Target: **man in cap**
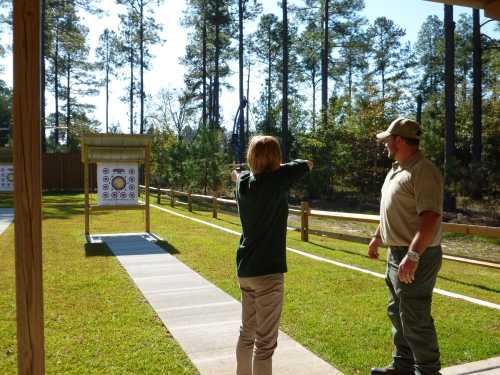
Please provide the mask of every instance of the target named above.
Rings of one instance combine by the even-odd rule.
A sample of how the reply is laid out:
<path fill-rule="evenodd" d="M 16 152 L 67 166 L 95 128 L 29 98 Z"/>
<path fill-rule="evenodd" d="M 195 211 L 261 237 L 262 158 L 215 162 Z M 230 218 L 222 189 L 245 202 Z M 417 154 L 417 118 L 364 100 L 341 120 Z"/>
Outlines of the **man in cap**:
<path fill-rule="evenodd" d="M 398 118 L 390 124 L 387 130 L 377 134 L 377 140 L 385 144 L 389 156 L 394 162 L 387 175 L 381 191 L 380 222 L 368 247 L 368 257 L 378 259 L 378 247 L 383 244 L 389 247 L 386 275 L 386 283 L 389 289 L 389 301 L 387 311 L 393 326 L 393 339 L 395 347 L 391 365 L 384 368 L 372 368 L 371 375 L 416 375 L 439 374 L 440 366 L 440 356 L 437 337 L 431 312 L 432 293 L 442 261 L 441 238 L 441 222 L 443 198 L 443 180 L 440 172 L 429 160 L 425 159 L 419 149 L 420 127 L 417 122 L 404 118 Z"/>

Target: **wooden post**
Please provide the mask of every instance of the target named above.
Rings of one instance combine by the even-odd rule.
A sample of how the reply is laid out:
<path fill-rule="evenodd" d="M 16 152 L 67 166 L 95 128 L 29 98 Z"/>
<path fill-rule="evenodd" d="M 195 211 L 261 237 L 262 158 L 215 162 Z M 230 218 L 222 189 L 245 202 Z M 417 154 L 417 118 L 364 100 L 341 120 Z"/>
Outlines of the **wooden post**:
<path fill-rule="evenodd" d="M 157 189 L 157 204 L 161 204 L 161 190 L 159 186 Z"/>
<path fill-rule="evenodd" d="M 191 194 L 193 193 L 189 192 L 188 193 L 188 208 L 189 212 L 192 212 L 192 196 Z"/>
<path fill-rule="evenodd" d="M 301 240 L 307 242 L 308 242 L 308 235 L 309 223 L 308 221 L 310 209 L 309 204 L 306 200 L 301 203 L 301 212 L 302 210 L 301 217 Z"/>
<path fill-rule="evenodd" d="M 89 175 L 88 152 L 88 146 L 84 145 L 83 146 L 84 168 L 84 185 L 85 207 L 85 235 L 89 237 L 90 231 L 90 216 L 89 204 L 90 206 L 89 197 Z"/>
<path fill-rule="evenodd" d="M 13 4 L 13 57 L 14 81 L 13 96 L 13 132 L 14 140 L 13 155 L 15 192 L 14 197 L 15 219 L 14 229 L 15 237 L 16 303 L 18 368 L 18 374 L 42 375 L 45 373 L 44 348 L 43 299 L 41 211 L 41 133 L 40 129 L 41 91 L 40 52 L 41 29 L 40 20 L 40 0 L 15 0 Z"/>
<path fill-rule="evenodd" d="M 212 205 L 213 211 L 212 209 L 213 218 L 217 218 L 217 214 L 218 204 L 217 198 L 218 194 L 216 193 L 215 193 L 212 199 Z"/>
<path fill-rule="evenodd" d="M 174 207 L 175 205 L 175 192 L 172 188 L 170 191 L 171 194 L 170 195 L 171 200 L 170 198 L 170 203 L 171 207 Z"/>
<path fill-rule="evenodd" d="M 63 158 L 61 157 L 58 158 L 59 164 L 59 172 L 60 170 L 59 177 L 59 190 L 61 193 L 64 189 L 64 165 Z"/>
<path fill-rule="evenodd" d="M 150 233 L 150 189 L 149 185 L 150 169 L 150 146 L 148 143 L 145 150 L 145 158 L 144 167 L 145 171 L 144 175 L 145 185 L 145 220 L 145 228 L 147 233 Z"/>

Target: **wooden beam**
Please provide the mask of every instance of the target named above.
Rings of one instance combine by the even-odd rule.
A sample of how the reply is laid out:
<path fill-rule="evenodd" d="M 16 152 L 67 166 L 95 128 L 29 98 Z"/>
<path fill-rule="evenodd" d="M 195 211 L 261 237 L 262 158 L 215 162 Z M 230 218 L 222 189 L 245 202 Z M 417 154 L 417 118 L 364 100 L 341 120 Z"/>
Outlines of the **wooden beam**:
<path fill-rule="evenodd" d="M 493 19 L 500 20 L 500 0 L 492 0 L 494 1 L 489 1 L 485 6 L 485 16 Z"/>
<path fill-rule="evenodd" d="M 477 9 L 484 9 L 485 16 L 493 19 L 500 20 L 500 0 L 426 0 L 429 1 L 436 2 L 451 5 L 469 7 Z"/>
<path fill-rule="evenodd" d="M 427 0 L 429 1 L 441 3 L 450 5 L 459 6 L 470 7 L 480 9 L 484 9 L 484 4 L 488 1 L 484 0 Z"/>
<path fill-rule="evenodd" d="M 40 0 L 14 0 L 13 5 L 13 57 L 14 65 L 13 114 L 15 192 L 14 196 L 15 218 L 14 230 L 15 236 L 16 302 L 18 357 L 18 374 L 40 375 L 45 372 L 44 355 L 43 305 L 42 268 L 41 203 L 41 147 L 40 114 L 41 105 L 40 56 L 41 29 L 40 20 Z"/>

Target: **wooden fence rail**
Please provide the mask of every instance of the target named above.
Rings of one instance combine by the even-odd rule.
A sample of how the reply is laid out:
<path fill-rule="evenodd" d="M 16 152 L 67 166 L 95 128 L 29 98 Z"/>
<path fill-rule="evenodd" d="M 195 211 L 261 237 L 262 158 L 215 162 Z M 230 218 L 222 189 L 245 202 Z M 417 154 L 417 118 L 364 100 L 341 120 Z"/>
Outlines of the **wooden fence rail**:
<path fill-rule="evenodd" d="M 358 214 L 354 213 L 337 212 L 317 210 L 311 210 L 308 202 L 302 202 L 300 209 L 294 208 L 289 208 L 289 213 L 300 216 L 301 218 L 301 231 L 303 234 L 302 239 L 307 242 L 307 232 L 312 232 L 309 228 L 309 217 L 316 217 L 340 220 L 378 224 L 379 222 L 379 215 Z M 213 212 L 213 216 L 216 217 L 219 203 L 236 205 L 236 201 L 217 197 L 198 194 L 194 194 L 168 189 L 151 187 L 150 190 L 157 193 L 158 198 L 157 201 L 161 201 L 160 195 L 167 194 L 171 197 L 171 206 L 175 205 L 175 196 L 183 196 L 188 197 L 189 207 L 192 212 L 192 198 L 198 198 L 207 200 L 212 202 Z M 496 238 L 500 238 L 500 227 L 494 227 L 451 223 L 443 223 L 443 231 L 448 232 L 460 233 L 468 235 L 478 235 Z M 144 185 L 140 185 L 140 189 L 144 189 Z"/>
<path fill-rule="evenodd" d="M 299 206 L 289 206 L 289 213 L 300 216 L 301 220 L 301 228 L 289 227 L 289 229 L 300 231 L 302 241 L 308 242 L 310 234 L 345 240 L 352 241 L 354 237 L 349 235 L 341 235 L 326 231 L 311 229 L 309 227 L 309 217 L 316 217 L 357 222 L 379 224 L 379 215 L 374 215 L 327 211 L 315 210 L 311 210 L 309 202 L 305 201 Z M 192 203 L 193 198 L 203 199 L 212 202 L 212 214 L 213 218 L 217 218 L 217 214 L 219 207 L 218 203 L 237 205 L 235 200 L 220 198 L 216 195 L 210 196 L 185 192 L 164 188 L 150 187 L 150 191 L 157 194 L 157 202 L 161 204 L 161 197 L 164 195 L 170 197 L 170 203 L 173 208 L 176 201 L 175 197 L 180 196 L 187 197 L 187 203 L 189 211 L 193 212 Z M 443 223 L 443 231 L 473 235 L 477 235 L 500 238 L 500 227 L 494 227 L 449 223 Z M 500 269 L 500 264 L 478 260 L 473 258 L 467 258 L 448 255 L 444 255 L 444 259 Z M 139 185 L 139 193 L 144 189 L 144 185 Z M 365 242 L 369 243 L 368 237 Z"/>

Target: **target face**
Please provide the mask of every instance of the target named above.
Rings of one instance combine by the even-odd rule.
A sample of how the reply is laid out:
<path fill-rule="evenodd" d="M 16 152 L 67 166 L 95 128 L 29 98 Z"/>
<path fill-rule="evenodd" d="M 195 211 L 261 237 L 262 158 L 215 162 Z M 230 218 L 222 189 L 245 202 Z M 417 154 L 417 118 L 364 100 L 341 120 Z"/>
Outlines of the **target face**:
<path fill-rule="evenodd" d="M 126 181 L 124 177 L 120 176 L 114 176 L 112 180 L 112 187 L 116 190 L 123 190 L 126 186 Z"/>
<path fill-rule="evenodd" d="M 123 205 L 138 204 L 138 194 L 137 183 L 138 165 L 133 163 L 98 163 L 98 185 L 99 205 Z"/>
<path fill-rule="evenodd" d="M 10 192 L 14 190 L 14 170 L 12 164 L 0 164 L 0 191 L 6 191 Z"/>

